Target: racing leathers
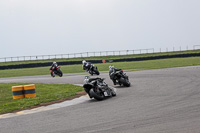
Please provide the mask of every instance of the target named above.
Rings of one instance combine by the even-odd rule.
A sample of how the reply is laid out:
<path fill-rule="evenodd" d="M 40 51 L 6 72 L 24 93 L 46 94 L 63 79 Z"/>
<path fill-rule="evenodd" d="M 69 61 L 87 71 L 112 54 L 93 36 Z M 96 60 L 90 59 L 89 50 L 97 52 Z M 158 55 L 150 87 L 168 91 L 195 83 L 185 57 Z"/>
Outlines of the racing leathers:
<path fill-rule="evenodd" d="M 120 71 L 121 69 L 114 68 L 110 68 L 109 71 L 109 75 L 111 80 L 113 81 L 114 85 L 116 85 L 116 76 L 115 75 L 116 71 Z"/>

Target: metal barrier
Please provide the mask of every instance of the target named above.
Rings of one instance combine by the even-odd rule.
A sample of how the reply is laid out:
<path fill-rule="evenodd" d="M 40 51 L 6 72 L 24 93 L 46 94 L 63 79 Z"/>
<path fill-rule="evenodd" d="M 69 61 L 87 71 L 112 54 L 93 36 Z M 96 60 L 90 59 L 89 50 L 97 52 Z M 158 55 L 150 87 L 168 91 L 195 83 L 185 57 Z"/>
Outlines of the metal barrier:
<path fill-rule="evenodd" d="M 154 53 L 154 49 L 152 48 L 150 49 L 146 49 L 130 50 L 113 51 L 107 51 L 91 52 L 75 53 L 68 54 L 64 54 L 48 55 L 44 55 L 28 56 L 24 56 L 10 57 L 0 58 L 0 62 L 4 62 L 21 61 L 25 61 L 38 60 L 55 59 L 72 58 L 85 57 L 89 57 L 106 56 L 122 55 L 139 54 L 150 53 Z"/>
<path fill-rule="evenodd" d="M 72 58 L 85 57 L 89 57 L 106 56 L 124 55 L 137 54 L 143 54 L 150 53 L 165 52 L 180 51 L 193 50 L 200 49 L 200 45 L 195 45 L 194 44 L 193 49 L 189 49 L 188 46 L 184 50 L 181 46 L 177 49 L 176 50 L 173 46 L 173 49 L 167 49 L 169 48 L 163 49 L 160 48 L 158 51 L 153 50 L 155 49 L 153 48 L 146 49 L 128 50 L 110 51 L 106 51 L 92 52 L 74 53 L 68 54 L 64 54 L 46 55 L 42 55 L 30 56 L 26 56 L 8 57 L 0 58 L 0 62 L 4 62 L 21 61 L 25 61 L 38 60 L 55 59 Z"/>

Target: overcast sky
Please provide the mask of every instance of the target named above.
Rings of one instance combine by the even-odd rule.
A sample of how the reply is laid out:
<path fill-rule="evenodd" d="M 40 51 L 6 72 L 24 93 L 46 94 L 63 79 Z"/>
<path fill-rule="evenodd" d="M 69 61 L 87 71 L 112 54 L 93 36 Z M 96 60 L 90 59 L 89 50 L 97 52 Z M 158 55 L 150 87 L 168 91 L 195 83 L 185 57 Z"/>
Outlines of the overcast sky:
<path fill-rule="evenodd" d="M 65 54 L 71 53 L 116 50 L 128 50 L 150 48 L 160 49 L 173 48 L 177 49 L 181 46 L 183 48 L 189 47 L 190 49 L 194 45 L 200 45 L 200 0 L 0 0 L 0 47 L 1 45 L 0 58 L 4 57 L 32 55 Z"/>

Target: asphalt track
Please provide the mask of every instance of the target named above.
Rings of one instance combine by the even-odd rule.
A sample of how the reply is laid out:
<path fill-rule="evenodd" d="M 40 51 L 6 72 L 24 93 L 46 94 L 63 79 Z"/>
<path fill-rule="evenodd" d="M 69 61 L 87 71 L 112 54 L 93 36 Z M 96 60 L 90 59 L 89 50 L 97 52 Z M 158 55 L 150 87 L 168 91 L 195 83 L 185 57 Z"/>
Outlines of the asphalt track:
<path fill-rule="evenodd" d="M 7 118 L 0 119 L 0 133 L 199 133 L 200 131 L 200 66 L 194 66 L 192 67 L 187 67 L 139 71 L 127 72 L 127 73 L 133 86 L 127 88 L 125 87 L 117 87 L 117 95 L 118 96 L 101 101 L 91 100 L 88 98 L 81 103 L 65 107 L 34 113 Z M 73 76 L 66 75 L 60 79 L 59 77 L 53 78 L 46 76 L 18 77 L 16 78 L 1 78 L 0 82 L 13 82 L 58 83 L 63 83 L 82 84 L 83 82 L 84 74 L 79 75 L 77 74 Z M 113 85 L 109 78 L 107 73 L 103 73 L 98 77 L 104 77 L 109 85 Z"/>

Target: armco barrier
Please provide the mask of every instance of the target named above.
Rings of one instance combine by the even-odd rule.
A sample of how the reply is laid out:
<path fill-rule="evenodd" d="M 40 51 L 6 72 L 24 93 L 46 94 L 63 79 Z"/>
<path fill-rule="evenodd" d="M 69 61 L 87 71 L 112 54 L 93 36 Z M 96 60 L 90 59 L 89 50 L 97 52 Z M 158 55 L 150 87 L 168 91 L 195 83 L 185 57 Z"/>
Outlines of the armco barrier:
<path fill-rule="evenodd" d="M 150 60 L 161 59 L 172 58 L 191 57 L 200 56 L 200 53 L 191 53 L 189 54 L 185 54 L 169 55 L 154 56 L 148 57 L 144 57 L 130 58 L 120 59 L 116 59 L 112 60 L 112 62 L 116 62 L 131 61 L 137 61 Z M 47 66 L 51 66 L 52 62 L 49 62 L 45 63 L 32 63 L 28 64 L 12 65 L 4 66 L 0 66 L 0 70 L 9 69 L 13 69 L 26 68 L 43 67 Z M 69 65 L 82 64 L 82 61 L 67 61 L 63 62 L 58 62 L 58 65 Z M 86 60 L 93 63 L 102 63 L 102 60 Z"/>

